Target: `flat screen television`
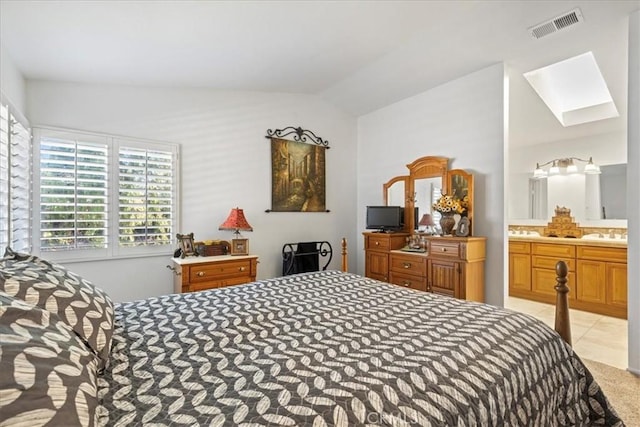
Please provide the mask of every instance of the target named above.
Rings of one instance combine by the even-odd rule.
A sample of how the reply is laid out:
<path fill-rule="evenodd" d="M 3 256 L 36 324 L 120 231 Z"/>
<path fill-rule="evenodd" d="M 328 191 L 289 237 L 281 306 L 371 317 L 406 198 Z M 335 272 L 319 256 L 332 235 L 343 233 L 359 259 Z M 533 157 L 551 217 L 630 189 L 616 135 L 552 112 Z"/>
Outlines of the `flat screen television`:
<path fill-rule="evenodd" d="M 399 206 L 367 206 L 366 213 L 366 229 L 374 229 L 382 231 L 398 231 L 404 229 L 404 208 Z"/>

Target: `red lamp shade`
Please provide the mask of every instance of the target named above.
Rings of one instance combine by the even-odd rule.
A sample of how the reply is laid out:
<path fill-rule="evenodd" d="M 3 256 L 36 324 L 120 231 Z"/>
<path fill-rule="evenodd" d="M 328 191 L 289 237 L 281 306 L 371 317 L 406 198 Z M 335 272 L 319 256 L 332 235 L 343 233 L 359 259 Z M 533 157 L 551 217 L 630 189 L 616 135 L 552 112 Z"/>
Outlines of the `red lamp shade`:
<path fill-rule="evenodd" d="M 239 230 L 246 231 L 254 231 L 246 219 L 244 215 L 243 210 L 239 208 L 233 208 L 224 223 L 219 226 L 219 230 L 234 230 L 235 234 L 239 233 Z"/>

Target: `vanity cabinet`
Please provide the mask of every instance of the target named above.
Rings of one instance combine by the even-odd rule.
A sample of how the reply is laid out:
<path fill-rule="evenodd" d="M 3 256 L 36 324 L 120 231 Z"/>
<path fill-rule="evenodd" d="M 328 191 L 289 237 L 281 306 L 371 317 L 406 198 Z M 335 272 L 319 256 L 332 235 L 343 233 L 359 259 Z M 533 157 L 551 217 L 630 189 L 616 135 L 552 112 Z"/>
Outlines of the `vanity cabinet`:
<path fill-rule="evenodd" d="M 575 254 L 575 246 L 550 243 L 531 243 L 531 260 L 532 272 L 531 276 L 532 280 L 531 287 L 532 292 L 550 296 L 555 302 L 556 292 L 555 288 L 557 275 L 555 270 L 557 262 L 561 260 L 565 262 L 568 268 L 567 285 L 570 289 L 569 294 L 569 299 L 576 299 L 576 293 Z"/>
<path fill-rule="evenodd" d="M 530 254 L 531 250 L 531 243 L 525 242 L 509 242 L 509 289 L 517 293 L 518 291 L 530 292 L 532 284 L 531 277 L 531 258 Z"/>
<path fill-rule="evenodd" d="M 554 304 L 556 297 L 555 287 L 556 283 L 556 263 L 561 260 L 567 264 L 568 269 L 567 284 L 570 290 L 568 294 L 571 308 L 622 318 L 627 318 L 627 249 L 623 243 L 596 242 L 579 239 L 570 239 L 539 237 L 509 239 L 509 295 L 516 297 Z"/>
<path fill-rule="evenodd" d="M 577 292 L 577 299 L 595 309 L 604 306 L 610 314 L 619 317 L 626 317 L 627 303 L 627 248 L 581 246 L 577 248 L 577 274 L 580 279 L 580 285 Z"/>

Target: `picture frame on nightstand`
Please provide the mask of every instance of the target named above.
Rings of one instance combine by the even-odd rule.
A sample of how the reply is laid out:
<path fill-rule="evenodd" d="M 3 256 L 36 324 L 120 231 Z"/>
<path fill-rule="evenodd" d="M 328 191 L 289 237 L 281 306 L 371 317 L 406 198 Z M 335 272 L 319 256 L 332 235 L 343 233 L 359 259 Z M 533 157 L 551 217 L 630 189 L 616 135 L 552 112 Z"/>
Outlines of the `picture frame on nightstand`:
<path fill-rule="evenodd" d="M 248 255 L 249 253 L 249 248 L 248 239 L 232 239 L 231 242 L 231 255 Z"/>
<path fill-rule="evenodd" d="M 198 254 L 195 247 L 194 242 L 194 233 L 184 234 L 180 234 L 176 234 L 176 235 L 181 253 L 180 256 L 182 258 L 189 256 L 197 256 Z"/>

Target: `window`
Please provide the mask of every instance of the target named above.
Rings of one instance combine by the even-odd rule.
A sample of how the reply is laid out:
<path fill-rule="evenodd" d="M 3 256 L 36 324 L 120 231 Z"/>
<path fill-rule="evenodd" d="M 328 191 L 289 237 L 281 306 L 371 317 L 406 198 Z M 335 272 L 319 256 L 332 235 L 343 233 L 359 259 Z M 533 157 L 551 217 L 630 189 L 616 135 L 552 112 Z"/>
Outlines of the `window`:
<path fill-rule="evenodd" d="M 24 119 L 19 118 L 19 114 L 7 103 L 1 102 L 0 107 L 0 247 L 10 246 L 15 250 L 29 252 L 31 239 L 30 231 L 31 205 L 31 137 L 30 130 Z"/>
<path fill-rule="evenodd" d="M 38 204 L 37 247 L 51 258 L 89 259 L 135 255 L 165 254 L 175 244 L 174 233 L 177 223 L 178 145 L 174 144 L 155 142 L 68 130 L 38 128 L 36 132 L 36 152 L 39 158 L 36 186 Z"/>
<path fill-rule="evenodd" d="M 119 150 L 119 242 L 121 246 L 135 246 L 140 244 L 155 245 L 166 245 L 172 243 L 173 192 L 174 184 L 173 157 L 171 152 L 136 148 L 121 146 Z"/>

